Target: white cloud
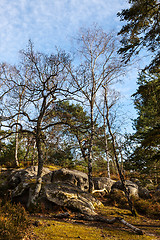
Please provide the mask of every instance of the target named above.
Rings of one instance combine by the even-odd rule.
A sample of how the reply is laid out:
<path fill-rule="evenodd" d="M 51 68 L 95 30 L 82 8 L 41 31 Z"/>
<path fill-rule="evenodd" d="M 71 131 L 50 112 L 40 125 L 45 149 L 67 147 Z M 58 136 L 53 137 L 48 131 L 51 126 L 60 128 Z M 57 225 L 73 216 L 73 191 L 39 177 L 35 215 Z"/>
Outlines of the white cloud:
<path fill-rule="evenodd" d="M 15 63 L 18 59 L 18 51 L 26 47 L 29 39 L 31 39 L 34 43 L 36 48 L 41 51 L 48 52 L 53 51 L 55 45 L 59 46 L 63 49 L 72 47 L 70 40 L 78 31 L 80 27 L 87 27 L 94 23 L 96 23 L 107 31 L 114 29 L 118 31 L 121 27 L 121 23 L 116 15 L 118 11 L 120 11 L 128 6 L 127 0 L 0 0 L 0 62 L 5 61 L 11 63 Z M 137 77 L 132 74 L 130 78 L 126 78 L 125 85 L 117 87 L 125 97 L 124 102 L 126 102 L 126 106 L 131 103 L 130 100 L 130 96 L 135 90 L 136 86 L 135 82 Z M 132 106 L 132 112 L 133 110 L 133 104 Z"/>
<path fill-rule="evenodd" d="M 36 46 L 41 49 L 50 50 L 56 45 L 64 47 L 68 44 L 69 46 L 69 38 L 75 34 L 81 26 L 88 26 L 94 22 L 95 22 L 102 26 L 107 30 L 116 27 L 116 13 L 122 8 L 126 8 L 126 2 L 123 0 L 56 0 L 13 0 L 1 0 L 0 3 L 0 61 L 7 61 L 12 62 L 16 59 L 18 50 L 25 47 L 29 38 L 30 38 L 34 41 Z"/>

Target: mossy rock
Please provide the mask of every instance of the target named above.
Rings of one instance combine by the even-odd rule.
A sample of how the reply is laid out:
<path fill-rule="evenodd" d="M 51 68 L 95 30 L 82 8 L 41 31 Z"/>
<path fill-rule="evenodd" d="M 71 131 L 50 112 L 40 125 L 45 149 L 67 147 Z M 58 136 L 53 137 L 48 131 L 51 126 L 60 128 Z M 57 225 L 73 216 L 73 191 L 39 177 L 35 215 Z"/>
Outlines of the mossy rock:
<path fill-rule="evenodd" d="M 83 191 L 74 185 L 69 183 L 62 183 L 62 182 L 57 185 L 56 183 L 54 184 L 49 184 L 45 186 L 46 194 L 47 199 L 52 202 L 58 205 L 67 207 L 71 209 L 76 210 L 82 213 L 87 214 L 95 214 L 95 207 L 102 205 L 102 203 L 89 193 Z"/>

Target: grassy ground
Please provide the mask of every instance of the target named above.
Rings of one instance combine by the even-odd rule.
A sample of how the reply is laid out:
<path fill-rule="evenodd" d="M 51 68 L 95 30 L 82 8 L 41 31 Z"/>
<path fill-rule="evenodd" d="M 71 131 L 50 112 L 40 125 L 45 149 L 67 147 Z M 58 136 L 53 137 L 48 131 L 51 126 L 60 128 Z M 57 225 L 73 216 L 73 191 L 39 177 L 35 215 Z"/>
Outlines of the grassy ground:
<path fill-rule="evenodd" d="M 113 239 L 117 240 L 119 239 L 126 240 L 130 239 L 131 240 L 137 239 L 141 240 L 142 239 L 147 240 L 156 239 L 160 239 L 160 221 L 156 220 L 152 220 L 142 216 L 134 217 L 131 216 L 129 211 L 107 206 L 97 210 L 98 213 L 102 214 L 108 218 L 112 218 L 116 216 L 120 216 L 130 223 L 139 228 L 145 232 L 142 236 L 136 234 L 132 231 L 120 223 L 109 224 L 96 222 L 91 222 L 79 220 L 75 220 L 71 218 L 67 219 L 59 220 L 55 219 L 51 216 L 47 215 L 35 216 L 31 216 L 32 222 L 39 221 L 38 226 L 33 226 L 28 234 L 28 237 L 26 236 L 25 240 L 32 239 L 46 240 L 59 239 L 74 239 L 93 240 L 97 240 L 104 239 L 108 240 Z"/>
<path fill-rule="evenodd" d="M 48 240 L 57 239 L 55 240 L 63 239 L 65 240 L 70 239 L 97 240 L 102 239 L 111 240 L 109 239 L 136 240 L 136 239 L 153 240 L 160 239 L 160 221 L 155 219 L 148 218 L 140 215 L 136 218 L 131 216 L 130 211 L 116 207 L 108 206 L 104 206 L 103 208 L 97 209 L 97 213 L 105 216 L 110 219 L 116 217 L 122 217 L 126 221 L 140 229 L 144 231 L 144 235 L 141 236 L 136 234 L 132 231 L 120 223 L 109 224 L 97 222 L 91 222 L 80 220 L 76 220 L 71 217 L 67 219 L 58 220 L 53 217 L 53 213 L 46 213 L 34 215 L 29 215 L 29 219 L 32 223 L 30 227 L 28 228 L 27 233 L 23 239 L 24 240 Z M 5 214 L 5 212 L 0 212 L 0 221 L 5 229 L 9 229 L 12 224 L 7 228 L 8 220 L 10 215 Z M 0 185 L 1 185 L 0 192 L 0 196 L 3 200 L 4 196 L 5 188 L 2 184 L 5 181 L 6 175 L 0 173 Z M 14 216 L 19 216 L 16 211 L 12 214 L 16 221 L 20 221 Z M 0 233 L 0 235 L 0 240 L 4 240 L 4 235 Z M 55 170 L 55 166 L 50 166 L 50 170 Z M 39 223 L 36 227 L 35 221 Z M 11 205 L 12 213 L 14 208 Z M 13 236 L 12 238 L 6 240 L 13 240 Z M 20 229 L 25 234 L 25 229 L 24 231 Z M 15 239 L 18 240 L 17 236 Z M 15 226 L 12 227 L 15 229 Z M 0 232 L 2 232 L 0 228 Z"/>

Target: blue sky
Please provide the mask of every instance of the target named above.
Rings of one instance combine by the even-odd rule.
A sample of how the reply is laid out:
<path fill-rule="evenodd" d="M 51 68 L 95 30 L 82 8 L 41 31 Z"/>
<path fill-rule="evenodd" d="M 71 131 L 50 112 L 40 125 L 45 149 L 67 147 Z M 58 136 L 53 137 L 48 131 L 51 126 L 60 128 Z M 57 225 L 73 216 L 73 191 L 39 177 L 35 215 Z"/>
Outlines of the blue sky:
<path fill-rule="evenodd" d="M 7 62 L 13 64 L 18 61 L 18 51 L 22 49 L 26 48 L 29 38 L 33 41 L 36 49 L 43 52 L 50 53 L 54 52 L 55 46 L 60 47 L 68 51 L 72 48 L 72 44 L 71 40 L 77 33 L 81 27 L 88 27 L 95 22 L 107 32 L 113 30 L 116 32 L 121 28 L 122 24 L 116 14 L 123 9 L 128 7 L 128 1 L 124 0 L 0 0 L 0 62 Z M 136 79 L 138 70 L 134 68 L 134 70 L 130 71 L 124 79 L 124 84 L 117 87 L 121 92 L 123 96 L 123 100 L 128 113 L 135 117 L 135 112 L 132 104 L 130 100 L 130 95 L 134 93 L 136 89 Z"/>
<path fill-rule="evenodd" d="M 18 51 L 26 46 L 29 38 L 34 42 L 37 49 L 50 52 L 54 50 L 55 45 L 65 49 L 71 47 L 71 39 L 78 31 L 80 27 L 89 26 L 94 22 L 103 27 L 105 31 L 109 31 L 113 29 L 117 32 L 120 28 L 120 22 L 116 15 L 121 9 L 127 7 L 127 3 L 126 0 L 1 0 L 0 3 L 0 61 L 5 61 L 14 63 L 17 58 Z"/>

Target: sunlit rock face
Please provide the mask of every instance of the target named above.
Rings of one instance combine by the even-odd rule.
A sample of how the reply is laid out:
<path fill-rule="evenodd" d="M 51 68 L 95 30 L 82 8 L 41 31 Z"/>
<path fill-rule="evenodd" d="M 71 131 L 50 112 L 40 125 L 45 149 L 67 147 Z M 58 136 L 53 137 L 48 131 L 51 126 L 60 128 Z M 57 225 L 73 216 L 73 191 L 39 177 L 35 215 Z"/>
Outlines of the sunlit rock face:
<path fill-rule="evenodd" d="M 139 197 L 138 190 L 138 185 L 129 180 L 126 180 L 125 183 L 126 187 L 128 190 L 130 196 Z M 123 191 L 123 187 L 121 181 L 119 181 L 115 182 L 112 186 L 112 189 L 118 189 Z"/>
<path fill-rule="evenodd" d="M 27 182 L 32 182 L 36 181 L 37 172 L 38 170 L 38 166 L 32 166 L 25 169 L 16 169 L 12 171 L 8 178 L 8 184 L 10 188 L 14 188 L 18 186 L 19 183 L 24 182 L 29 183 Z M 48 168 L 43 168 L 42 175 L 43 182 L 45 182 L 50 181 L 52 173 Z"/>
<path fill-rule="evenodd" d="M 87 191 L 89 187 L 88 181 L 88 177 L 87 174 L 84 173 L 76 170 L 71 170 L 63 168 L 58 170 L 53 171 L 52 176 L 51 182 L 53 183 L 56 182 L 65 182 L 73 184 L 79 188 L 84 191 Z"/>
<path fill-rule="evenodd" d="M 84 214 L 90 215 L 94 215 L 96 214 L 94 211 L 96 206 L 98 206 L 102 205 L 102 203 L 90 194 L 82 190 L 73 184 L 65 182 L 66 183 L 60 182 L 57 182 L 53 183 L 46 185 L 45 190 L 46 196 L 48 200 L 58 205 L 67 207 L 80 212 Z"/>
<path fill-rule="evenodd" d="M 125 180 L 125 183 L 126 187 L 128 190 L 130 196 L 139 197 L 144 199 L 148 199 L 151 198 L 150 192 L 149 191 L 146 187 L 142 187 L 142 185 L 140 181 L 136 181 L 136 183 L 129 180 Z M 121 181 L 118 181 L 112 185 L 112 189 L 118 189 L 123 190 L 123 187 Z"/>
<path fill-rule="evenodd" d="M 51 171 L 47 168 L 43 168 L 42 179 L 42 185 L 40 193 L 37 202 L 39 203 L 44 202 L 46 208 L 51 208 L 52 204 L 66 207 L 75 211 L 82 212 L 80 213 L 91 215 L 97 214 L 94 211 L 95 207 L 103 204 L 93 196 L 87 192 L 88 188 L 88 179 L 87 174 L 79 171 L 74 170 L 62 169 Z M 38 167 L 37 166 L 33 167 L 34 166 L 24 169 L 19 169 L 12 171 L 8 179 L 8 185 L 11 191 L 11 196 L 13 201 L 20 202 L 27 206 L 28 201 L 30 193 L 33 193 L 36 185 L 36 179 Z"/>
<path fill-rule="evenodd" d="M 94 186 L 94 190 L 103 190 L 103 189 L 107 191 L 109 193 L 111 190 L 112 185 L 116 182 L 116 181 L 106 177 L 94 177 L 93 180 Z"/>

